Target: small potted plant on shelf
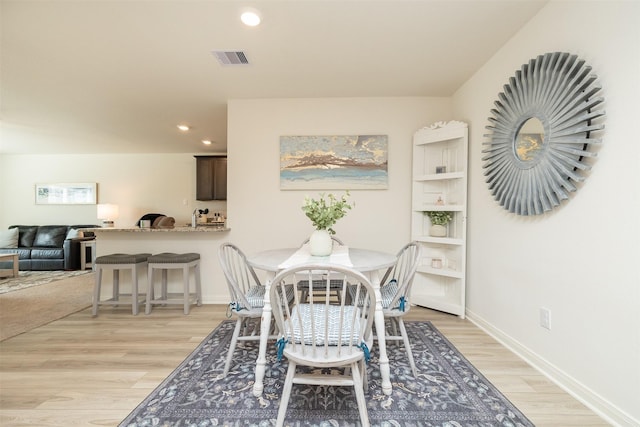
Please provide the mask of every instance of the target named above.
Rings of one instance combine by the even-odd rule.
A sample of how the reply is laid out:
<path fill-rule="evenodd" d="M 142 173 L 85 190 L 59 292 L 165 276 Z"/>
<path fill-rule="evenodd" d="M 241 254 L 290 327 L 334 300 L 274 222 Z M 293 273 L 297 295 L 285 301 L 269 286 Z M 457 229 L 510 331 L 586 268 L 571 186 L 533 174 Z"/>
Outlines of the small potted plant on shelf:
<path fill-rule="evenodd" d="M 332 249 L 332 244 L 331 235 L 336 234 L 332 227 L 338 220 L 346 215 L 347 211 L 354 206 L 348 203 L 349 192 L 347 191 L 339 200 L 334 194 L 328 194 L 326 200 L 324 193 L 320 194 L 320 199 L 313 199 L 307 196 L 305 197 L 302 209 L 307 217 L 311 220 L 315 230 L 310 237 L 309 246 L 311 255 L 318 256 L 326 256 L 330 254 Z"/>
<path fill-rule="evenodd" d="M 430 229 L 429 234 L 434 237 L 447 237 L 447 225 L 453 218 L 453 213 L 448 211 L 428 211 L 424 213 L 429 217 L 432 225 Z"/>

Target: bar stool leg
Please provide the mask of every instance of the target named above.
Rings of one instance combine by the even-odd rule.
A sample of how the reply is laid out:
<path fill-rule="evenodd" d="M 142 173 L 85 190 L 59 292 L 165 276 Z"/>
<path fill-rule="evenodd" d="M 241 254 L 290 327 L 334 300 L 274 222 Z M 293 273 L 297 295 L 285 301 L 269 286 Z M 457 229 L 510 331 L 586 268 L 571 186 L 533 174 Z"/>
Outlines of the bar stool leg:
<path fill-rule="evenodd" d="M 167 300 L 168 298 L 168 269 L 161 269 L 162 292 L 161 297 L 162 300 Z"/>
<path fill-rule="evenodd" d="M 120 295 L 119 286 L 119 277 L 120 279 L 119 269 L 114 269 L 112 270 L 113 280 L 112 297 L 114 301 L 119 301 L 119 293 Z"/>
<path fill-rule="evenodd" d="M 134 264 L 131 269 L 132 279 L 132 314 L 137 316 L 138 312 L 138 275 L 137 264 Z"/>
<path fill-rule="evenodd" d="M 190 295 L 189 292 L 190 288 L 189 279 L 189 268 L 188 264 L 183 267 L 183 291 L 184 311 L 184 315 L 189 314 L 189 306 L 190 308 L 189 299 Z"/>
<path fill-rule="evenodd" d="M 200 264 L 198 261 L 195 265 L 194 274 L 195 272 L 196 292 L 197 302 L 197 306 L 202 306 L 202 296 L 201 283 L 200 268 Z"/>
<path fill-rule="evenodd" d="M 148 286 L 146 298 L 145 309 L 145 313 L 146 315 L 150 314 L 151 310 L 151 301 L 155 300 L 154 293 L 154 274 L 155 270 L 149 264 L 148 269 Z"/>
<path fill-rule="evenodd" d="M 102 274 L 103 270 L 98 264 L 96 267 L 95 278 L 94 292 L 93 299 L 92 316 L 97 316 L 99 299 L 100 299 Z"/>

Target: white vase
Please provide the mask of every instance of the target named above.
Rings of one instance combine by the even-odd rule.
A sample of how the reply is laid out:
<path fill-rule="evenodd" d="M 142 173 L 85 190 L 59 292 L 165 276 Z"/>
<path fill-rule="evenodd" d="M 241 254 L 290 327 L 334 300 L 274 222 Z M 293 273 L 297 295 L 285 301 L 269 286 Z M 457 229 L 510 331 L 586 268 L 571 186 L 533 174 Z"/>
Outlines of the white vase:
<path fill-rule="evenodd" d="M 332 251 L 333 242 L 332 241 L 331 236 L 327 230 L 315 230 L 311 235 L 309 241 L 309 248 L 311 256 L 329 256 Z"/>
<path fill-rule="evenodd" d="M 447 227 L 444 225 L 435 224 L 437 225 L 432 225 L 429 232 L 430 236 L 435 237 L 446 237 L 447 235 Z"/>

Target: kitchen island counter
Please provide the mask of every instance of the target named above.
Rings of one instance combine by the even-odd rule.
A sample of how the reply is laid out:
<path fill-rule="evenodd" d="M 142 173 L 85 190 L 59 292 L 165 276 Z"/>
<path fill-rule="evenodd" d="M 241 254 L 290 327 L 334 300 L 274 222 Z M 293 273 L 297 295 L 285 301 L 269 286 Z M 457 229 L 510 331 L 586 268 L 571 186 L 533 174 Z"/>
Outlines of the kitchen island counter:
<path fill-rule="evenodd" d="M 95 232 L 131 232 L 135 233 L 164 232 L 186 232 L 190 233 L 195 232 L 199 233 L 220 232 L 226 232 L 231 230 L 230 228 L 214 226 L 199 226 L 195 227 L 187 226 L 179 226 L 171 228 L 143 228 L 139 227 L 123 228 L 94 228 L 86 229 Z"/>

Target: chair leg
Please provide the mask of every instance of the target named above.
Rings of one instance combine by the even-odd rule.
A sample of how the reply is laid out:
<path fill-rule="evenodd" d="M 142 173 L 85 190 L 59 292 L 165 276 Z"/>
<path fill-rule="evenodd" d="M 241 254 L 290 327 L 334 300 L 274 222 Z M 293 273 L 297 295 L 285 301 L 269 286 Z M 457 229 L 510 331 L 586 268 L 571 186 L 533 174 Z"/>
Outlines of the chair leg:
<path fill-rule="evenodd" d="M 363 388 L 365 391 L 368 390 L 368 377 L 366 367 L 366 363 L 363 358 L 360 362 L 361 376 L 362 378 Z"/>
<path fill-rule="evenodd" d="M 250 319 L 247 318 L 242 321 L 241 331 L 242 329 L 242 334 L 243 336 L 247 336 L 249 333 L 249 327 L 251 326 Z"/>
<path fill-rule="evenodd" d="M 290 360 L 284 386 L 282 391 L 281 400 L 280 404 L 276 423 L 276 427 L 283 427 L 289 401 L 295 373 L 296 369 L 296 363 L 291 361 Z"/>
<path fill-rule="evenodd" d="M 412 353 L 410 344 L 404 323 L 402 318 L 398 318 L 398 324 L 400 329 L 401 335 L 403 339 L 405 348 L 407 355 L 414 377 L 417 378 L 417 371 Z"/>
<path fill-rule="evenodd" d="M 385 339 L 387 343 L 393 341 L 398 343 L 402 338 L 398 329 L 398 318 L 394 317 L 385 319 Z M 374 341 L 378 337 L 374 335 Z"/>
<path fill-rule="evenodd" d="M 400 335 L 399 334 L 398 330 L 398 326 L 400 319 L 398 318 L 393 318 L 395 319 L 391 319 L 390 325 L 391 331 L 391 335 L 396 336 Z"/>
<path fill-rule="evenodd" d="M 368 427 L 370 426 L 364 393 L 362 379 L 359 367 L 359 362 L 355 362 L 351 364 L 352 376 L 359 413 L 362 427 Z"/>
<path fill-rule="evenodd" d="M 224 378 L 228 374 L 233 356 L 235 350 L 242 325 L 243 321 L 241 317 L 238 317 L 234 331 L 232 337 L 228 352 L 223 373 Z"/>

